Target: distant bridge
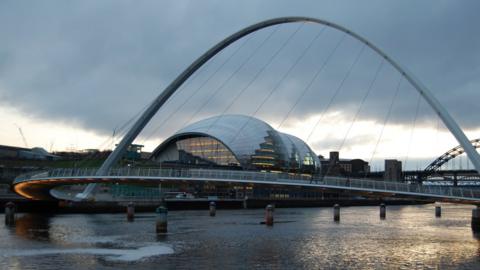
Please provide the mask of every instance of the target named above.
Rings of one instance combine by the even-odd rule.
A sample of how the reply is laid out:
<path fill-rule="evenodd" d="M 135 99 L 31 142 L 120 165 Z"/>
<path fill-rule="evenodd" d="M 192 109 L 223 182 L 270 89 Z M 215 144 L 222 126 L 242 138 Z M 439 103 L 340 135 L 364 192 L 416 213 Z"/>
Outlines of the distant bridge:
<path fill-rule="evenodd" d="M 379 181 L 354 178 L 333 177 L 315 178 L 303 175 L 295 175 L 286 173 L 252 172 L 233 170 L 180 169 L 136 168 L 127 168 L 111 169 L 104 175 L 97 175 L 98 168 L 84 169 L 73 169 L 57 169 L 20 176 L 13 183 L 15 191 L 22 196 L 32 199 L 53 199 L 51 190 L 57 186 L 66 185 L 101 183 L 113 183 L 158 184 L 171 181 L 230 183 L 277 186 L 291 186 L 321 189 L 334 191 L 342 190 L 366 196 L 381 197 L 399 196 L 419 200 L 432 200 L 442 202 L 448 202 L 468 204 L 480 204 L 480 190 L 453 187 L 437 186 L 426 186 L 397 182 Z"/>
<path fill-rule="evenodd" d="M 464 153 L 465 153 L 465 151 L 461 144 L 447 151 L 442 155 L 436 159 L 426 167 L 424 171 L 424 175 L 427 176 L 434 174 L 437 171 L 445 164 L 452 159 Z M 479 139 L 475 139 L 470 141 L 471 145 L 476 149 L 480 148 L 480 137 Z"/>
<path fill-rule="evenodd" d="M 480 181 L 480 174 L 475 170 L 454 169 L 448 170 L 441 170 L 442 166 L 451 160 L 465 153 L 465 151 L 461 145 L 459 145 L 450 149 L 430 163 L 423 171 L 404 171 L 403 173 L 405 181 L 418 182 L 420 183 L 424 181 L 434 181 L 439 183 L 450 184 L 457 186 L 460 181 L 463 185 L 478 186 Z M 480 138 L 469 141 L 474 149 L 480 148 Z"/>

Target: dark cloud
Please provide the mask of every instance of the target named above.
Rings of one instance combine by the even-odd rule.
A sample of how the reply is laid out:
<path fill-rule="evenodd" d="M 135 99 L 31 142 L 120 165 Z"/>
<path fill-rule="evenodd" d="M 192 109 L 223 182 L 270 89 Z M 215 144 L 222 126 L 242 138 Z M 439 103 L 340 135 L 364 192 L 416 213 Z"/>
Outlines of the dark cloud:
<path fill-rule="evenodd" d="M 368 38 L 416 74 L 435 94 L 464 128 L 477 128 L 480 115 L 470 112 L 478 107 L 480 76 L 480 35 L 478 31 L 480 2 L 474 1 L 372 1 L 341 2 L 333 1 L 206 1 L 85 1 L 69 2 L 61 1 L 37 2 L 1 1 L 0 6 L 0 105 L 18 107 L 24 113 L 34 118 L 75 123 L 100 134 L 109 134 L 134 115 L 165 88 L 178 74 L 202 53 L 229 34 L 257 21 L 279 16 L 300 15 L 327 19 L 345 26 Z M 223 112 L 251 114 L 275 123 L 281 122 L 294 103 L 299 100 L 288 119 L 292 122 L 321 112 L 330 104 L 329 111 L 342 110 L 351 118 L 372 119 L 383 124 L 400 75 L 388 65 L 383 66 L 361 110 L 359 106 L 382 60 L 370 50 L 365 50 L 335 98 L 329 102 L 363 46 L 347 36 L 304 96 L 300 96 L 342 37 L 341 33 L 328 29 L 313 44 L 300 63 L 286 78 L 282 77 L 323 27 L 306 23 L 254 81 L 255 76 L 296 29 L 299 25 L 288 25 L 255 33 L 248 41 L 243 40 L 229 48 L 202 68 L 159 113 L 143 133 L 143 137 L 164 137 L 191 121 Z M 418 94 L 405 82 L 391 110 L 390 123 L 413 124 Z M 434 114 L 422 101 L 417 121 L 418 125 L 433 125 Z M 276 31 L 249 61 L 243 63 L 272 31 Z M 245 41 L 245 45 L 216 74 L 215 71 Z M 238 95 L 238 99 L 230 107 L 230 101 Z M 269 99 L 263 100 L 274 90 Z"/>

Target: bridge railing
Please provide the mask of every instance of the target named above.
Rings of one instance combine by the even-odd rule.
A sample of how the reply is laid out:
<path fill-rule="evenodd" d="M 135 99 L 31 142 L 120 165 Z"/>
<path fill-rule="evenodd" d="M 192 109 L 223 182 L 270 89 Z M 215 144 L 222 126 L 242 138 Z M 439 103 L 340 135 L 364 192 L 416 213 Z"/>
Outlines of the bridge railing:
<path fill-rule="evenodd" d="M 398 182 L 379 181 L 360 179 L 350 179 L 329 177 L 324 179 L 323 184 L 335 186 L 342 186 L 346 188 L 363 189 L 369 189 L 395 193 L 401 192 L 406 193 L 411 193 L 433 195 L 449 197 L 480 199 L 480 190 L 476 190 L 467 188 L 432 186 L 425 186 L 417 184 L 410 184 Z"/>
<path fill-rule="evenodd" d="M 26 181 L 30 179 L 53 178 L 75 178 L 79 177 L 84 178 L 94 177 L 117 178 L 121 181 L 122 179 L 135 178 L 159 178 L 172 179 L 179 178 L 202 179 L 217 179 L 237 181 L 270 182 L 274 182 L 284 184 L 294 184 L 296 183 L 331 186 L 333 188 L 342 188 L 356 190 L 373 191 L 389 193 L 413 193 L 419 195 L 429 195 L 449 197 L 479 199 L 480 201 L 480 190 L 475 190 L 466 188 L 433 186 L 423 186 L 419 184 L 413 184 L 352 178 L 336 177 L 329 176 L 325 177 L 286 173 L 256 172 L 232 170 L 194 169 L 138 168 L 124 167 L 124 168 L 112 168 L 106 175 L 96 176 L 97 168 L 63 168 L 40 172 L 31 173 L 19 176 L 14 182 L 19 182 Z"/>

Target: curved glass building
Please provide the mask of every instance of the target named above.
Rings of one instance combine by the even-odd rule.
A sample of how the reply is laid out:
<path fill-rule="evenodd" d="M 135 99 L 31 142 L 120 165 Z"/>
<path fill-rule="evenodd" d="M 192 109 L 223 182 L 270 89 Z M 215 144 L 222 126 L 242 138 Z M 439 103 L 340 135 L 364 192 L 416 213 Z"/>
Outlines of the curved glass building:
<path fill-rule="evenodd" d="M 320 167 L 320 162 L 317 156 L 304 141 L 294 136 L 277 131 L 265 122 L 252 117 L 241 115 L 223 115 L 205 119 L 189 125 L 177 132 L 156 148 L 152 154 L 152 160 L 163 163 L 173 163 L 185 165 L 223 166 L 234 167 L 245 170 L 259 170 L 301 173 L 319 173 Z"/>

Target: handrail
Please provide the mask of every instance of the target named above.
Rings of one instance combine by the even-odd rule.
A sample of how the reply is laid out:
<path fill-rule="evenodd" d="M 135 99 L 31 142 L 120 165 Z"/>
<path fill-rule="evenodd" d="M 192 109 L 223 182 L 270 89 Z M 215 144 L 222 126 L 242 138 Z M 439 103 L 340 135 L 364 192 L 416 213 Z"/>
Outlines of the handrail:
<path fill-rule="evenodd" d="M 389 181 L 382 181 L 352 178 L 329 176 L 321 178 L 312 176 L 284 173 L 260 172 L 229 170 L 197 169 L 175 169 L 153 168 L 134 168 L 136 169 L 116 168 L 111 169 L 104 175 L 96 176 L 97 168 L 73 168 L 67 169 L 54 169 L 46 171 L 38 171 L 25 174 L 18 176 L 14 181 L 14 185 L 25 181 L 55 178 L 110 178 L 114 177 L 131 178 L 140 178 L 144 179 L 159 178 L 172 179 L 170 178 L 195 179 L 220 179 L 238 181 L 271 182 L 283 184 L 293 184 L 297 183 L 317 185 L 321 185 L 329 187 L 339 188 L 339 187 L 351 190 L 370 190 L 388 193 L 413 193 L 419 195 L 431 195 L 448 197 L 478 199 L 480 202 L 480 191 L 470 189 L 455 187 L 435 187 Z"/>

